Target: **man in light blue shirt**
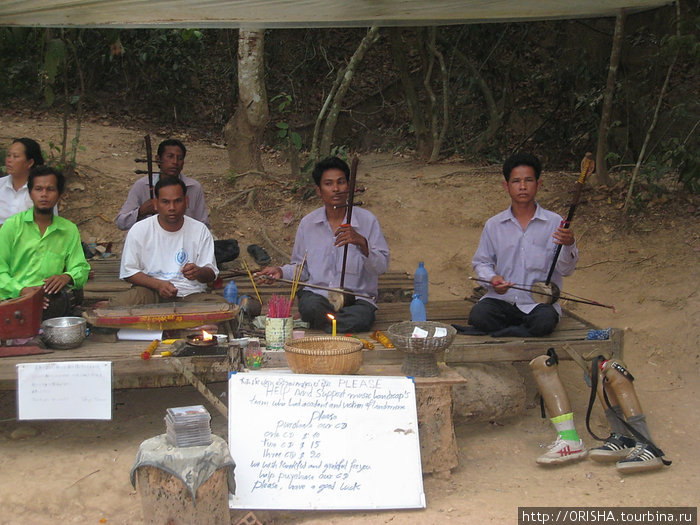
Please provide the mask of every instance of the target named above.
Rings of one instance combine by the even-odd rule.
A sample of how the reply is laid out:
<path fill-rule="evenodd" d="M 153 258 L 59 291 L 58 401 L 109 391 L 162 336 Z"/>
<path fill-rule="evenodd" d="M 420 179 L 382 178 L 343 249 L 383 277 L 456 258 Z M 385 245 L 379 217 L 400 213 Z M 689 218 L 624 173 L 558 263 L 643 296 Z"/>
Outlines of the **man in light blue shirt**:
<path fill-rule="evenodd" d="M 324 206 L 309 213 L 301 220 L 296 234 L 291 263 L 280 267 L 266 267 L 258 275 L 277 279 L 281 278 L 292 279 L 296 268 L 305 260 L 301 278 L 310 284 L 335 288 L 339 287 L 341 274 L 344 246 L 348 245 L 348 252 L 344 288 L 352 292 L 368 295 L 376 298 L 378 291 L 378 277 L 387 270 L 389 262 L 389 249 L 377 219 L 371 212 L 362 208 L 353 208 L 351 224 L 346 224 L 346 204 L 350 171 L 347 163 L 335 156 L 316 163 L 313 174 L 317 192 Z M 355 303 L 334 311 L 328 299 L 328 291 L 308 288 L 297 293 L 299 311 L 303 320 L 309 322 L 314 329 L 331 330 L 327 314 L 331 313 L 336 317 L 338 333 L 368 331 L 374 322 L 376 307 L 375 299 L 356 298 Z"/>
<path fill-rule="evenodd" d="M 562 217 L 541 207 L 534 199 L 542 183 L 540 179 L 541 165 L 538 159 L 531 154 L 519 153 L 507 159 L 503 167 L 505 181 L 502 185 L 511 197 L 511 207 L 488 220 L 482 233 L 478 248 L 472 262 L 474 270 L 479 278 L 489 282 L 488 291 L 470 312 L 469 324 L 478 330 L 489 333 L 494 336 L 539 337 L 551 333 L 555 328 L 561 313 L 561 306 L 538 302 L 543 296 L 534 296 L 529 292 L 514 289 L 513 286 L 529 288 L 535 283 L 545 281 L 558 244 L 563 245 L 551 281 L 561 289 L 563 277 L 572 274 L 579 259 L 573 229 L 563 227 Z"/>
<path fill-rule="evenodd" d="M 503 167 L 505 181 L 503 185 L 511 199 L 511 207 L 487 220 L 472 264 L 479 278 L 489 282 L 488 291 L 470 312 L 469 323 L 477 329 L 495 336 L 536 337 L 551 333 L 558 322 L 561 311 L 559 305 L 538 303 L 531 293 L 513 287 L 530 289 L 534 283 L 545 282 L 558 244 L 562 247 L 551 281 L 561 289 L 563 276 L 573 273 L 578 257 L 573 231 L 569 228 L 564 228 L 562 218 L 557 214 L 542 208 L 534 199 L 540 187 L 541 164 L 535 156 L 525 153 L 517 153 L 506 160 Z M 554 465 L 586 458 L 587 450 L 575 428 L 573 411 L 558 373 L 556 356 L 543 355 L 531 360 L 530 366 L 551 420 L 557 432 L 557 438 L 536 461 L 543 465 Z"/>
<path fill-rule="evenodd" d="M 182 174 L 187 150 L 183 143 L 176 139 L 166 139 L 159 144 L 157 151 L 156 160 L 159 166 L 159 172 L 153 175 L 153 185 L 157 184 L 161 177 L 173 177 L 183 181 L 186 187 L 188 204 L 185 215 L 204 223 L 211 230 L 208 211 L 205 202 L 203 190 L 200 183 Z M 116 224 L 120 230 L 128 230 L 138 222 L 157 213 L 151 194 L 148 177 L 145 176 L 135 182 L 128 194 L 127 198 L 115 220 Z"/>

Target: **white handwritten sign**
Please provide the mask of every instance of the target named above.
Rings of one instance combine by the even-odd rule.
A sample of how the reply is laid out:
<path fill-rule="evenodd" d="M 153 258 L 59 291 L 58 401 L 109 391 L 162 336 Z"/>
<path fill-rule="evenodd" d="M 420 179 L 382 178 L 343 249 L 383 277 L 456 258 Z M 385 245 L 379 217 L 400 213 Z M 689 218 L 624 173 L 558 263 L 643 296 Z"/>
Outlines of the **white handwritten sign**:
<path fill-rule="evenodd" d="M 111 419 L 112 394 L 111 381 L 111 361 L 68 361 L 62 362 L 25 363 L 17 365 L 18 403 L 18 419 L 23 420 L 52 419 L 72 419 L 81 420 L 90 419 L 107 420 Z"/>
<path fill-rule="evenodd" d="M 414 383 L 407 377 L 275 374 L 239 373 L 230 375 L 229 384 L 229 445 L 236 464 L 236 493 L 230 500 L 231 508 L 266 509 L 348 509 L 425 508 L 425 499 L 423 490 Z"/>

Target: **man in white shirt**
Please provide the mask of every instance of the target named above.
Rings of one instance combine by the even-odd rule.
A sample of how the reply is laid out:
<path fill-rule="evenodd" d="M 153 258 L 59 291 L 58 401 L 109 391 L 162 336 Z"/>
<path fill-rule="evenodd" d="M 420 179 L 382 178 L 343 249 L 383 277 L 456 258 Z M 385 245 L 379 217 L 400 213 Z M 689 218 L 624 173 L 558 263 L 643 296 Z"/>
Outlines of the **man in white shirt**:
<path fill-rule="evenodd" d="M 214 254 L 214 242 L 211 234 L 205 224 L 184 215 L 188 204 L 186 184 L 180 179 L 170 177 L 159 180 L 155 187 L 154 208 L 157 214 L 137 222 L 128 232 L 121 260 L 120 277 L 133 285 L 129 291 L 110 303 L 116 305 L 149 304 L 163 302 L 186 301 L 224 301 L 223 297 L 206 293 L 206 284 L 215 280 L 218 275 Z"/>

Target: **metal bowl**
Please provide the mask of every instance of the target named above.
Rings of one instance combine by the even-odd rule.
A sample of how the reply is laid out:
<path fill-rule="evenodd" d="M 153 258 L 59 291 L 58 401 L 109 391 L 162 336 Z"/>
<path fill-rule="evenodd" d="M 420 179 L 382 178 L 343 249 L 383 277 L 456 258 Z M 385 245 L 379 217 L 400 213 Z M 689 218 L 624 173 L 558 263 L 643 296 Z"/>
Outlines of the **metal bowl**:
<path fill-rule="evenodd" d="M 68 349 L 75 348 L 81 345 L 86 336 L 86 320 L 80 317 L 58 317 L 43 321 L 41 326 L 43 333 L 42 337 L 45 343 L 50 347 L 56 349 Z"/>

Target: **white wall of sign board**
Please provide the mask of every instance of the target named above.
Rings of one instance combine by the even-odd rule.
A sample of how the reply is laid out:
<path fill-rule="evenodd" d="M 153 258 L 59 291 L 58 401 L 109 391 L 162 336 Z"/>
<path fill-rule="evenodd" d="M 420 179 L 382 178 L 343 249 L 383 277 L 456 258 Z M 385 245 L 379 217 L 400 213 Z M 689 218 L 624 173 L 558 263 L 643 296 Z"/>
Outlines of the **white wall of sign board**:
<path fill-rule="evenodd" d="M 231 508 L 258 509 L 362 509 L 425 508 L 425 498 L 423 489 L 414 384 L 410 377 L 313 375 L 274 373 L 236 373 L 229 377 L 229 446 L 235 463 L 236 493 L 230 499 Z"/>

